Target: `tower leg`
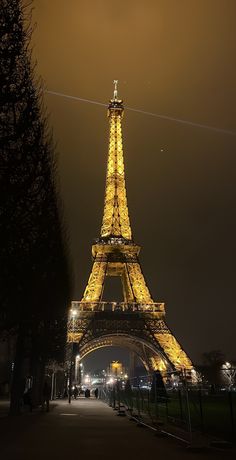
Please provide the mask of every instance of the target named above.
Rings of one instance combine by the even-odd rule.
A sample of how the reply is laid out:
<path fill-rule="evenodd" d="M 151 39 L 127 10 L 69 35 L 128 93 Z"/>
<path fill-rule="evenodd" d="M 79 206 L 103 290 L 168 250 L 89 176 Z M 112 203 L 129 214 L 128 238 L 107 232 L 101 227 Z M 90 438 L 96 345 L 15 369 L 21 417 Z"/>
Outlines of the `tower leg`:
<path fill-rule="evenodd" d="M 88 283 L 84 292 L 84 293 L 82 301 L 89 302 L 97 302 L 101 300 L 104 283 L 105 276 L 107 264 L 106 262 L 97 262 L 96 259 L 93 265 L 92 270 L 92 271 L 89 278 Z"/>
<path fill-rule="evenodd" d="M 130 351 L 129 360 L 130 361 L 129 364 L 129 374 L 130 378 L 134 378 L 135 362 L 135 353 L 132 351 Z"/>

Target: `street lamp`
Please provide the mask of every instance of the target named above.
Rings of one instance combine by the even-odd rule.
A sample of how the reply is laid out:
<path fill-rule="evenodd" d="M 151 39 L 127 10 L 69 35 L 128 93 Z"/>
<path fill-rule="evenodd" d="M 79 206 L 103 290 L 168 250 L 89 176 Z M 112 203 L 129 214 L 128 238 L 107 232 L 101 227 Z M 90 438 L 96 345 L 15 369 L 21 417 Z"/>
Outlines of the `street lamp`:
<path fill-rule="evenodd" d="M 80 363 L 79 366 L 79 378 L 78 382 L 80 386 L 82 381 L 83 375 L 83 363 Z"/>
<path fill-rule="evenodd" d="M 222 366 L 222 371 L 223 375 L 226 380 L 229 387 L 233 386 L 235 382 L 236 372 L 236 367 L 232 366 L 233 365 L 229 362 L 225 362 Z"/>
<path fill-rule="evenodd" d="M 75 379 L 78 384 L 79 379 L 79 375 L 80 363 L 80 355 L 78 355 L 76 356 L 75 365 Z"/>
<path fill-rule="evenodd" d="M 71 338 L 72 336 L 71 345 L 70 361 L 69 374 L 69 381 L 68 398 L 68 402 L 71 403 L 72 384 L 72 369 L 73 365 L 74 345 L 74 339 L 75 323 L 75 319 L 77 315 L 77 310 L 71 308 L 70 313 L 72 324 L 72 331 Z"/>
<path fill-rule="evenodd" d="M 76 356 L 75 365 L 75 379 L 78 385 L 80 386 L 81 384 L 81 378 L 83 374 L 83 364 L 84 363 L 80 362 L 80 355 L 78 355 Z"/>
<path fill-rule="evenodd" d="M 88 373 L 87 375 L 86 375 L 84 380 L 85 384 L 90 384 L 91 379 Z"/>

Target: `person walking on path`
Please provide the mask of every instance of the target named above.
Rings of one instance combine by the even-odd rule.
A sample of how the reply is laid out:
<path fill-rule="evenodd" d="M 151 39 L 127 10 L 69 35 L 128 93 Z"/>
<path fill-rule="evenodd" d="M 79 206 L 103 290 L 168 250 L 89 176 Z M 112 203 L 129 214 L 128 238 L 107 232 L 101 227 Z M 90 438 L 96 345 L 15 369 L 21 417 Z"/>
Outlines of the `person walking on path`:
<path fill-rule="evenodd" d="M 48 381 L 45 381 L 43 389 L 43 399 L 42 410 L 44 410 L 45 402 L 46 404 L 46 411 L 49 412 L 49 402 L 51 394 L 51 389 L 47 382 Z"/>
<path fill-rule="evenodd" d="M 75 400 L 76 400 L 79 393 L 78 391 L 78 387 L 77 389 L 76 385 L 73 391 L 73 395 Z"/>
<path fill-rule="evenodd" d="M 89 398 L 90 396 L 90 391 L 91 390 L 87 389 L 85 391 L 85 398 Z"/>
<path fill-rule="evenodd" d="M 32 400 L 32 390 L 33 389 L 29 388 L 24 392 L 23 399 L 24 405 L 30 406 L 29 407 L 29 409 L 31 413 L 33 409 Z"/>
<path fill-rule="evenodd" d="M 96 388 L 94 392 L 95 397 L 97 400 L 98 396 L 98 388 Z"/>

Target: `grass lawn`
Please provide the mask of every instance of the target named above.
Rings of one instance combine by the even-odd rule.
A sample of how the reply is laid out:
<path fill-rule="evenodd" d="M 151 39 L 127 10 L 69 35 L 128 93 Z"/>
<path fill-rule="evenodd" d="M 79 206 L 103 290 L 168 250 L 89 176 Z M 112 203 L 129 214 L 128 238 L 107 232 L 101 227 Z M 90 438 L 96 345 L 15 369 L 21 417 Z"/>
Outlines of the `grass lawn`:
<path fill-rule="evenodd" d="M 127 395 L 121 391 L 121 401 L 127 404 L 137 412 L 139 411 L 148 414 L 152 420 L 157 418 L 170 423 L 187 428 L 188 426 L 188 406 L 190 414 L 192 428 L 228 440 L 236 439 L 236 393 L 231 392 L 231 402 L 229 393 L 227 391 L 215 394 L 203 394 L 196 390 L 188 392 L 188 402 L 185 391 L 168 392 L 168 398 L 157 398 L 157 403 L 153 402 L 150 395 L 147 390 L 142 391 L 134 390 L 131 395 Z"/>

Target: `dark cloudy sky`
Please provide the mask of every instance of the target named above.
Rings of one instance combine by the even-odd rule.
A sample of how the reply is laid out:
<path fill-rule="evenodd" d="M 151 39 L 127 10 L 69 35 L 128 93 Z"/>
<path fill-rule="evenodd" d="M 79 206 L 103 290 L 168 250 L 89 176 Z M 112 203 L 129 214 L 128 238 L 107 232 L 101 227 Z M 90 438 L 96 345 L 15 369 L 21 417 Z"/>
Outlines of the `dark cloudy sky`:
<path fill-rule="evenodd" d="M 106 103 L 111 96 L 113 79 L 119 79 L 119 93 L 127 106 L 232 131 L 234 135 L 163 120 L 143 114 L 126 111 L 123 126 L 128 202 L 135 241 L 141 244 L 141 264 L 154 299 L 166 301 L 167 323 L 193 359 L 198 360 L 201 352 L 216 349 L 223 349 L 229 359 L 236 358 L 235 342 L 236 228 L 235 202 L 236 198 L 236 32 L 235 24 L 236 0 L 60 0 L 35 0 L 33 18 L 38 24 L 33 36 L 34 54 L 38 62 L 37 70 L 50 90 Z M 108 134 L 108 124 L 105 108 L 46 94 L 45 99 L 60 156 L 61 187 L 70 237 L 75 280 L 74 298 L 80 299 L 91 268 L 91 241 L 99 235 L 103 204 Z"/>

